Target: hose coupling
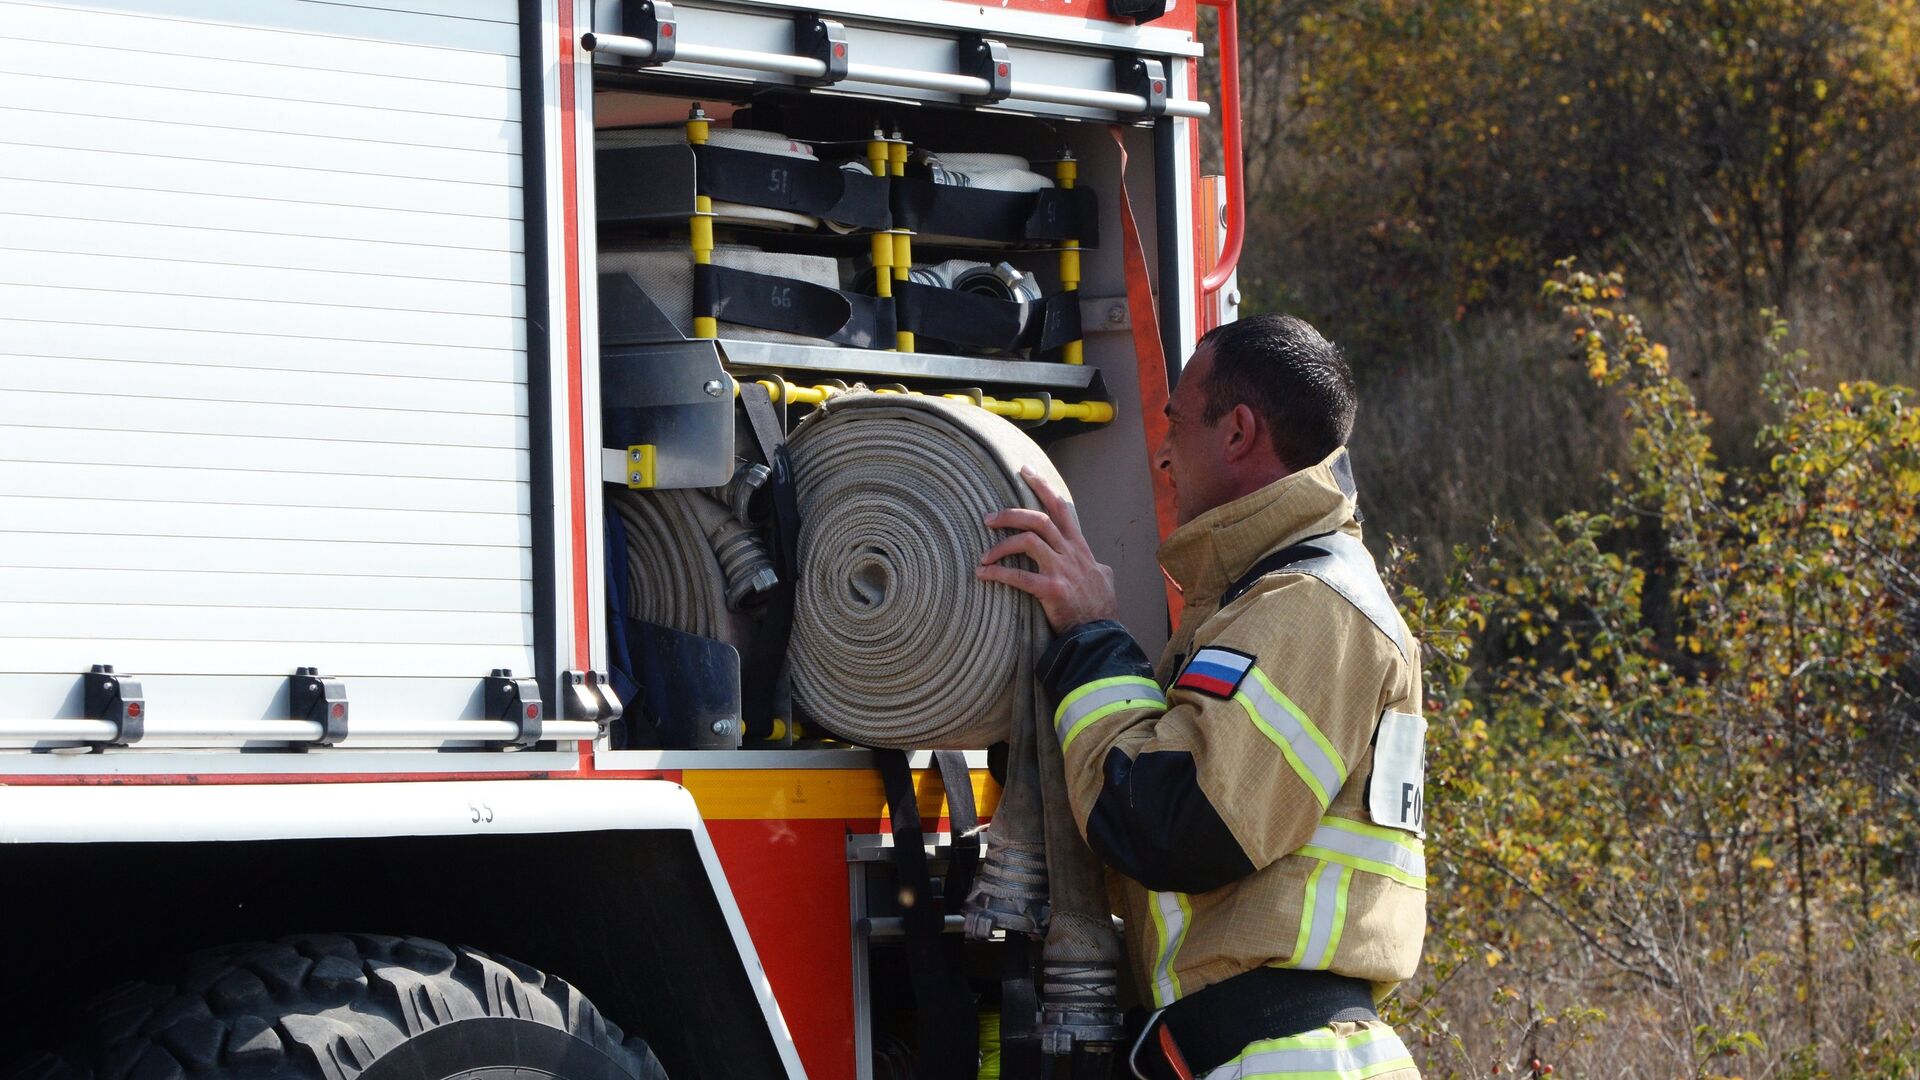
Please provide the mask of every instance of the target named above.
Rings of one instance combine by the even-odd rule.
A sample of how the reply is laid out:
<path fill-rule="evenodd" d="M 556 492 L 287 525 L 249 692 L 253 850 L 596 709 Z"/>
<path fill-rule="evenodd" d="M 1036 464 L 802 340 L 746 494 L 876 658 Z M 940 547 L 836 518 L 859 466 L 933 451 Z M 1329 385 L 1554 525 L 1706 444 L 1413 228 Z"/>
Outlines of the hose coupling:
<path fill-rule="evenodd" d="M 744 526 L 752 526 L 762 519 L 763 501 L 758 498 L 771 477 L 771 469 L 765 464 L 754 462 L 741 462 L 729 482 L 720 489 L 721 498 L 728 506 L 737 522 Z"/>
<path fill-rule="evenodd" d="M 1063 1056 L 1095 1044 L 1116 1045 L 1127 1037 L 1117 995 L 1118 975 L 1116 965 L 1107 962 L 1043 960 L 1040 971 L 1041 1015 L 1039 1030 L 1043 1053 Z"/>
<path fill-rule="evenodd" d="M 1037 845 L 1003 842 L 991 845 L 963 908 L 965 935 L 972 940 L 987 940 L 995 930 L 1032 935 L 1043 934 L 1050 919 L 1048 875 L 1044 851 Z"/>
<path fill-rule="evenodd" d="M 778 577 L 766 548 L 758 536 L 732 517 L 722 519 L 710 532 L 708 538 L 726 581 L 726 604 L 729 609 L 738 612 L 752 609 L 765 602 L 766 595 L 778 585 Z"/>

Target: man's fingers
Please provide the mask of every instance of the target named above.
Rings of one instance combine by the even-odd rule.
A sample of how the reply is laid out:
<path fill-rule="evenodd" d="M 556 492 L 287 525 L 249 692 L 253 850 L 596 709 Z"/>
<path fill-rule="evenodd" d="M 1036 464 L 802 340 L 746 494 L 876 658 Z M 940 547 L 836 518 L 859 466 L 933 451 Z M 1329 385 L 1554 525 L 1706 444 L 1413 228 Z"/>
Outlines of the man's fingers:
<path fill-rule="evenodd" d="M 1075 507 L 1067 493 L 1029 467 L 1021 470 L 1022 477 L 1047 511 L 1047 516 L 1051 518 L 1066 537 L 1079 542 L 1082 538 Z"/>
<path fill-rule="evenodd" d="M 982 565 L 995 564 L 1009 557 L 1017 555 L 1026 555 L 1043 569 L 1049 567 L 1058 556 L 1058 552 L 1033 533 L 1025 531 L 1018 531 L 992 547 L 981 558 Z"/>
<path fill-rule="evenodd" d="M 990 528 L 1024 530 L 1037 535 L 1052 548 L 1057 551 L 1064 551 L 1068 545 L 1061 530 L 1047 514 L 1026 508 L 1011 508 L 986 516 L 985 523 Z"/>
<path fill-rule="evenodd" d="M 1041 574 L 998 564 L 977 566 L 976 575 L 980 580 L 1005 584 L 1038 597 L 1049 579 Z"/>

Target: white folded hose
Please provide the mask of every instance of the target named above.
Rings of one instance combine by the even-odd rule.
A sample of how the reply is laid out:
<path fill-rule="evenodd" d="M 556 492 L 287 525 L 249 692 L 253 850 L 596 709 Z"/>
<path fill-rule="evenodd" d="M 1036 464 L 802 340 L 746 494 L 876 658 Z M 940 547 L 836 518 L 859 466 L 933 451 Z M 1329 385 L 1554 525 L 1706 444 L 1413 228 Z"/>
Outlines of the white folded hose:
<path fill-rule="evenodd" d="M 920 162 L 927 167 L 935 183 L 952 186 L 973 187 L 989 190 L 1027 192 L 1049 189 L 1056 185 L 1053 179 L 1034 171 L 1028 159 L 1015 155 L 988 153 L 952 153 L 924 151 L 919 156 Z"/>

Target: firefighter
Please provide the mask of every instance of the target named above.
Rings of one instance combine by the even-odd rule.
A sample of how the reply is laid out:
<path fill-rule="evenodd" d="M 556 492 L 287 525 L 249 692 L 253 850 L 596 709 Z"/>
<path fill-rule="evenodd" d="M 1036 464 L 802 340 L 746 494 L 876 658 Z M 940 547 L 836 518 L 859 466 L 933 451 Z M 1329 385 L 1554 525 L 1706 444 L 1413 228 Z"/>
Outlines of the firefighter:
<path fill-rule="evenodd" d="M 1136 980 L 1155 1010 L 1133 1053 L 1146 1076 L 1418 1078 L 1411 1056 L 1374 1007 L 1416 968 L 1424 934 L 1423 767 L 1418 651 L 1363 546 L 1346 448 L 1356 406 L 1351 375 L 1339 351 L 1301 319 L 1268 315 L 1225 324 L 1203 337 L 1168 402 L 1169 430 L 1153 461 L 1173 482 L 1180 525 L 1160 547 L 1159 562 L 1184 593 L 1184 617 L 1156 666 L 1117 620 L 1111 572 L 1092 556 L 1067 493 L 1029 477 L 1046 512 L 1014 508 L 988 516 L 987 525 L 1015 531 L 984 554 L 978 576 L 1034 594 L 1057 636 L 1038 668 L 1054 703 L 1074 818 L 1092 848 L 1118 875 L 1114 888 Z M 1002 564 L 1025 555 L 1034 569 Z"/>

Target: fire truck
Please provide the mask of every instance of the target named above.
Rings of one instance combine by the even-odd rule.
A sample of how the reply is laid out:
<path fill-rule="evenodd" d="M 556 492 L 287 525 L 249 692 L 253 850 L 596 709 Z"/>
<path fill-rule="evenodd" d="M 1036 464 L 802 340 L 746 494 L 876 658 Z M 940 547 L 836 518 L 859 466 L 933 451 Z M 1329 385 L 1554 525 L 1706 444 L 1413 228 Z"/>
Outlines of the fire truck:
<path fill-rule="evenodd" d="M 795 708 L 774 650 L 727 637 L 790 574 L 762 530 L 776 445 L 812 410 L 859 387 L 982 411 L 1024 428 L 1072 487 L 1097 554 L 1115 569 L 1125 619 L 1150 651 L 1166 637 L 1170 602 L 1154 556 L 1167 519 L 1149 464 L 1170 382 L 1201 332 L 1232 315 L 1241 221 L 1233 0 L 195 0 L 0 0 L 0 905 L 8 914 L 0 992 L 0 1068 L 21 1076 L 470 1076 L 868 1078 L 956 1072 L 914 1057 L 924 1000 L 915 923 L 977 992 L 978 1054 L 958 1074 L 999 1075 L 1000 1027 L 1032 1025 L 997 995 L 1006 935 L 968 942 L 940 884 L 995 807 L 998 762 L 989 748 L 907 752 L 904 788 L 831 716 Z M 714 544 L 712 566 L 696 567 L 646 532 L 648 516 L 683 495 Z M 661 614 L 646 591 L 688 584 L 724 593 L 718 630 Z M 1202 175 L 1203 126 L 1220 132 L 1221 176 Z"/>

